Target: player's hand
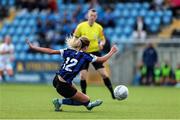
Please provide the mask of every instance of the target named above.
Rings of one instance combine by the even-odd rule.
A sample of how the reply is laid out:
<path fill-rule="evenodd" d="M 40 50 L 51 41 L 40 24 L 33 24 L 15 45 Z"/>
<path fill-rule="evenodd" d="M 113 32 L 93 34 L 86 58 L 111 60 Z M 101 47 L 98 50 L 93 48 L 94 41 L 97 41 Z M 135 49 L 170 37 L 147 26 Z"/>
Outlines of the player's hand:
<path fill-rule="evenodd" d="M 102 42 L 100 42 L 99 45 L 100 50 L 103 50 L 104 46 L 104 43 Z"/>
<path fill-rule="evenodd" d="M 114 53 L 118 51 L 118 47 L 117 49 L 116 45 L 113 45 L 111 49 L 112 52 Z"/>
<path fill-rule="evenodd" d="M 31 44 L 30 42 L 27 38 L 26 40 L 27 45 L 28 44 L 30 48 L 33 48 L 32 42 Z"/>

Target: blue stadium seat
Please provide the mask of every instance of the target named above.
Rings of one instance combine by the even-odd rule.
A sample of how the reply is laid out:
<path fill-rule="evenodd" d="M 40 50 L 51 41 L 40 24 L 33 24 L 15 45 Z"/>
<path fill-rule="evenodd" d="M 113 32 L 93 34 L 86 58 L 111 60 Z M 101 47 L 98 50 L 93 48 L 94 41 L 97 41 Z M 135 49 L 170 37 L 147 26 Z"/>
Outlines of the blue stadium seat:
<path fill-rule="evenodd" d="M 124 8 L 130 10 L 134 8 L 133 3 L 126 3 L 125 5 L 124 3 Z"/>
<path fill-rule="evenodd" d="M 23 52 L 22 49 L 23 49 L 23 45 L 18 43 L 19 44 L 16 44 L 15 48 L 16 52 Z"/>
<path fill-rule="evenodd" d="M 25 43 L 26 35 L 24 35 L 24 34 L 20 36 L 19 41 L 21 43 Z"/>
<path fill-rule="evenodd" d="M 15 27 L 10 27 L 8 31 L 8 34 L 12 36 L 13 34 L 14 36 L 16 29 L 15 31 Z"/>
<path fill-rule="evenodd" d="M 141 6 L 142 8 L 143 9 L 148 10 L 150 8 L 150 4 L 145 2 L 144 3 L 143 2 Z"/>
<path fill-rule="evenodd" d="M 23 33 L 23 27 L 21 27 L 19 26 L 16 30 L 15 34 L 20 35 L 24 34 Z"/>
<path fill-rule="evenodd" d="M 14 35 L 12 38 L 12 42 L 15 44 L 17 44 L 19 40 L 19 36 L 18 35 Z"/>
<path fill-rule="evenodd" d="M 120 17 L 121 15 L 121 11 L 117 10 L 113 11 L 112 13 L 115 18 L 116 19 Z"/>
<path fill-rule="evenodd" d="M 9 0 L 9 4 L 10 6 L 14 6 L 15 4 L 15 0 Z"/>
<path fill-rule="evenodd" d="M 0 1 L 2 6 L 7 6 L 8 5 L 8 1 L 6 0 L 2 0 Z"/>
<path fill-rule="evenodd" d="M 59 61 L 63 59 L 59 56 L 61 55 L 52 55 L 51 58 L 52 60 Z"/>
<path fill-rule="evenodd" d="M 157 17 L 153 18 L 153 24 L 158 25 L 162 24 L 161 23 L 161 21 L 160 17 Z"/>
<path fill-rule="evenodd" d="M 20 22 L 19 26 L 25 27 L 28 23 L 28 20 L 24 19 L 23 18 Z"/>
<path fill-rule="evenodd" d="M 21 47 L 21 51 L 28 52 L 26 51 L 30 48 L 29 47 L 26 43 L 21 44 L 22 48 Z"/>
<path fill-rule="evenodd" d="M 147 14 L 147 17 L 155 17 L 156 16 L 155 11 L 151 11 L 153 10 L 149 11 Z"/>
<path fill-rule="evenodd" d="M 155 16 L 158 17 L 160 17 L 160 19 L 163 15 L 163 11 L 159 10 L 155 12 Z"/>
<path fill-rule="evenodd" d="M 74 4 L 67 4 L 69 5 L 65 8 L 71 11 L 75 11 L 76 9 L 76 5 Z"/>
<path fill-rule="evenodd" d="M 114 34 L 118 36 L 119 37 L 123 34 L 123 30 L 122 27 L 116 27 L 114 30 Z"/>
<path fill-rule="evenodd" d="M 51 47 L 56 50 L 64 49 L 65 47 L 62 45 L 52 45 Z"/>
<path fill-rule="evenodd" d="M 89 4 L 87 3 L 85 4 L 83 4 L 82 9 L 82 13 L 87 13 L 87 12 L 89 8 Z"/>
<path fill-rule="evenodd" d="M 134 9 L 130 11 L 131 15 L 129 16 L 136 17 L 139 15 L 138 10 Z"/>
<path fill-rule="evenodd" d="M 31 34 L 28 38 L 30 42 L 31 40 L 31 42 L 36 40 L 36 36 L 32 34 L 32 36 Z"/>
<path fill-rule="evenodd" d="M 128 38 L 131 36 L 133 31 L 131 27 L 129 26 L 125 26 L 127 27 L 124 27 L 123 31 L 124 35 Z"/>
<path fill-rule="evenodd" d="M 146 25 L 151 25 L 152 23 L 152 21 L 150 17 L 145 17 L 144 21 Z"/>
<path fill-rule="evenodd" d="M 127 42 L 128 38 L 124 33 L 119 39 L 119 43 L 126 42 Z"/>
<path fill-rule="evenodd" d="M 11 26 L 9 22 L 5 22 L 3 26 L 3 28 L 7 28 L 7 29 L 11 27 L 9 26 Z"/>
<path fill-rule="evenodd" d="M 126 25 L 131 26 L 133 26 L 135 23 L 135 19 L 132 17 L 126 20 Z"/>
<path fill-rule="evenodd" d="M 130 12 L 130 11 L 126 9 L 125 8 L 122 12 L 122 16 L 125 17 L 131 17 L 129 16 Z"/>
<path fill-rule="evenodd" d="M 3 37 L 4 36 L 0 35 L 0 44 L 3 40 Z"/>
<path fill-rule="evenodd" d="M 34 59 L 37 60 L 44 60 L 42 58 L 42 54 L 38 53 L 36 55 L 35 53 Z"/>
<path fill-rule="evenodd" d="M 45 54 L 43 54 L 42 57 L 43 60 L 51 60 L 51 55 Z"/>
<path fill-rule="evenodd" d="M 163 14 L 162 19 L 163 24 L 167 25 L 171 23 L 172 21 L 172 12 L 168 10 L 169 11 L 165 11 Z"/>
<path fill-rule="evenodd" d="M 27 36 L 28 36 L 33 32 L 31 28 L 29 27 L 27 27 L 25 28 L 23 33 Z"/>
<path fill-rule="evenodd" d="M 117 35 L 118 34 L 113 34 L 111 37 L 111 41 L 114 45 L 114 42 L 116 45 L 119 41 L 118 42 L 119 38 Z"/>
<path fill-rule="evenodd" d="M 28 25 L 30 27 L 36 27 L 36 21 L 34 19 L 30 19 L 32 20 L 29 20 Z"/>
<path fill-rule="evenodd" d="M 160 27 L 157 25 L 151 25 L 150 27 L 149 25 L 150 32 L 155 33 L 157 33 L 158 32 Z"/>
<path fill-rule="evenodd" d="M 123 27 L 126 23 L 126 19 L 125 18 L 121 18 L 116 21 L 118 23 L 116 23 L 118 27 Z"/>
<path fill-rule="evenodd" d="M 147 15 L 148 11 L 144 9 L 143 9 L 139 11 L 139 16 L 141 16 L 145 17 Z"/>
<path fill-rule="evenodd" d="M 3 36 L 7 34 L 8 30 L 8 28 L 7 27 L 3 27 L 1 31 L 1 33 Z"/>
<path fill-rule="evenodd" d="M 24 18 L 27 22 L 28 21 L 30 20 L 32 16 L 31 13 L 27 12 L 27 13 L 23 15 L 23 20 Z"/>
<path fill-rule="evenodd" d="M 120 11 L 124 9 L 124 5 L 121 3 L 117 3 L 115 7 L 115 9 Z"/>
<path fill-rule="evenodd" d="M 141 4 L 139 3 L 134 3 L 133 6 L 134 9 L 139 10 L 141 9 Z"/>
<path fill-rule="evenodd" d="M 28 53 L 26 56 L 28 57 L 25 59 L 30 60 L 34 60 L 34 54 Z"/>
<path fill-rule="evenodd" d="M 114 30 L 111 28 L 106 28 L 105 31 L 104 31 L 106 36 L 112 36 L 110 35 L 114 34 Z"/>
<path fill-rule="evenodd" d="M 18 27 L 21 21 L 21 20 L 16 18 L 13 22 L 12 24 L 14 27 Z"/>

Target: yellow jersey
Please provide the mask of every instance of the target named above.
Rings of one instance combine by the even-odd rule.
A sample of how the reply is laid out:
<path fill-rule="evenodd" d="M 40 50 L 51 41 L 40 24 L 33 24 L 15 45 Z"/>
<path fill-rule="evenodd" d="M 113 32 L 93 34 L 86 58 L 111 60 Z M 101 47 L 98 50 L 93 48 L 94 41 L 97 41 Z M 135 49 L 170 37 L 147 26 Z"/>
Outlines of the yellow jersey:
<path fill-rule="evenodd" d="M 89 39 L 90 43 L 90 44 L 86 52 L 96 52 L 100 50 L 99 47 L 99 41 L 104 41 L 105 39 L 103 32 L 103 27 L 99 24 L 95 22 L 94 23 L 91 27 L 88 23 L 88 21 L 86 21 L 81 23 L 80 23 L 75 30 L 74 35 L 74 36 L 78 38 L 82 36 L 85 36 Z"/>

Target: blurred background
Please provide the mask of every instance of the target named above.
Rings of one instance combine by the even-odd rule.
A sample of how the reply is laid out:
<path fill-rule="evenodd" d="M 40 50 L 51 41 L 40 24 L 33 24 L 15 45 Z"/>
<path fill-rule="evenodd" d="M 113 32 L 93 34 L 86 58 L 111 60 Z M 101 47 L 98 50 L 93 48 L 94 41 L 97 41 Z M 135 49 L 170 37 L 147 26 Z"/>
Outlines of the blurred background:
<path fill-rule="evenodd" d="M 6 82 L 17 83 L 51 83 L 55 73 L 59 68 L 62 61 L 61 57 L 57 55 L 50 55 L 38 53 L 29 49 L 24 39 L 29 38 L 30 41 L 37 46 L 48 47 L 55 49 L 61 49 L 66 47 L 65 42 L 65 37 L 72 34 L 78 23 L 86 20 L 86 13 L 91 8 L 95 8 L 98 13 L 98 18 L 97 22 L 101 24 L 104 28 L 104 33 L 107 41 L 106 46 L 102 52 L 107 54 L 112 44 L 116 44 L 120 51 L 108 62 L 104 64 L 108 70 L 114 84 L 137 85 L 160 85 L 177 86 L 180 81 L 180 4 L 180 0 L 98 0 L 29 0 L 0 0 L 0 47 L 7 35 L 9 36 L 14 46 L 13 58 L 11 62 L 13 66 L 13 74 L 9 75 L 6 70 L 2 70 L 2 76 L 0 83 Z M 102 84 L 102 80 L 99 80 L 100 78 L 93 68 L 90 68 L 90 72 L 88 82 L 91 84 Z M 77 77 L 75 82 L 79 83 L 79 77 Z M 0 53 L 0 60 L 2 56 Z"/>

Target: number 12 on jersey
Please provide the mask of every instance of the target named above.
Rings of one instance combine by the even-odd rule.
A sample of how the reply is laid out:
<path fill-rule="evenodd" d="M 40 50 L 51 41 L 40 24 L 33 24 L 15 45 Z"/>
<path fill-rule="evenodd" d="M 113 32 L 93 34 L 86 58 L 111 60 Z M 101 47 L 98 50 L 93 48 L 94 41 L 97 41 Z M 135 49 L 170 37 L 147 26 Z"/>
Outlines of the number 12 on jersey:
<path fill-rule="evenodd" d="M 64 63 L 63 68 L 63 69 L 67 71 L 72 72 L 72 67 L 76 65 L 78 62 L 78 60 L 73 58 L 67 57 Z"/>

